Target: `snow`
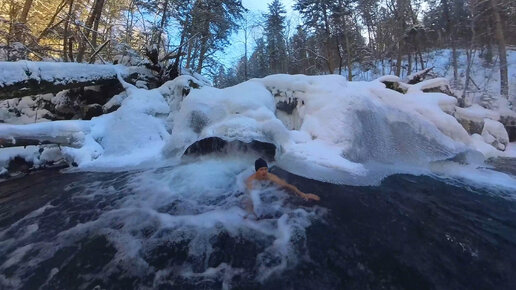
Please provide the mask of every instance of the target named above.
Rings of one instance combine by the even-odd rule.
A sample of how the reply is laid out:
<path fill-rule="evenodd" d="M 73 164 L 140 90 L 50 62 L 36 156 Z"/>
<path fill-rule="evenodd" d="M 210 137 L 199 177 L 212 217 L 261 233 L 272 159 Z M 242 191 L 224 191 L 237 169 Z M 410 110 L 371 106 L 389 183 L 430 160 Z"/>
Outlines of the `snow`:
<path fill-rule="evenodd" d="M 502 156 L 507 157 L 516 158 L 516 142 L 512 142 L 507 145 L 506 149 L 503 153 Z"/>
<path fill-rule="evenodd" d="M 107 102 L 103 106 L 103 110 L 106 111 L 107 111 L 114 107 L 119 106 L 121 105 L 123 100 L 127 97 L 127 94 L 124 92 L 121 93 L 114 96 Z"/>
<path fill-rule="evenodd" d="M 65 157 L 62 151 L 59 147 L 52 145 L 46 145 L 45 147 L 33 146 L 4 148 L 0 150 L 0 175 L 7 172 L 7 168 L 10 161 L 16 157 L 20 157 L 24 159 L 24 160 L 33 164 L 33 166 L 37 168 L 48 163 L 52 163 L 63 160 Z"/>
<path fill-rule="evenodd" d="M 492 98 L 494 107 L 487 107 L 496 111 L 502 115 L 510 115 L 514 116 L 516 113 L 511 109 L 507 100 L 500 95 L 500 80 L 499 63 L 498 58 L 494 58 L 492 63 L 488 63 L 481 55 L 480 51 L 474 51 L 470 76 L 472 81 L 469 85 L 468 90 L 465 94 L 466 107 L 476 104 L 480 104 L 485 97 Z M 458 77 L 458 81 L 454 80 L 452 61 L 452 53 L 451 49 L 442 49 L 424 53 L 423 57 L 425 61 L 425 68 L 433 67 L 432 71 L 427 75 L 434 77 L 440 77 L 446 79 L 451 85 L 452 90 L 458 96 L 463 96 L 466 75 L 467 61 L 466 51 L 462 49 L 457 49 Z M 358 65 L 353 72 L 354 77 L 354 81 L 359 80 L 370 81 L 380 77 L 383 81 L 398 82 L 397 76 L 382 76 L 383 74 L 393 74 L 393 68 L 388 61 L 378 61 L 374 63 L 374 68 L 368 71 L 362 71 Z M 516 50 L 507 49 L 507 55 L 509 86 L 509 101 L 516 105 L 516 82 L 512 81 L 516 78 Z M 405 57 L 402 61 L 402 67 L 401 78 L 406 79 L 411 76 L 406 76 L 408 60 Z M 341 74 L 348 75 L 345 69 Z M 418 72 L 414 72 L 412 76 Z"/>
<path fill-rule="evenodd" d="M 509 137 L 507 132 L 504 126 L 499 122 L 488 119 L 484 119 L 484 125 L 482 133 L 482 137 L 484 138 L 485 142 L 489 144 L 493 144 L 496 148 L 501 150 L 505 150 L 506 146 L 509 142 Z"/>
<path fill-rule="evenodd" d="M 0 153 L 0 168 L 3 167 L 7 168 L 9 162 L 17 156 L 21 157 L 28 162 L 36 163 L 37 161 L 38 152 L 39 148 L 36 146 L 27 146 L 26 148 L 22 147 L 1 148 Z"/>
<path fill-rule="evenodd" d="M 457 108 L 456 111 L 457 116 L 463 119 L 474 121 L 479 121 L 479 122 L 485 119 L 489 119 L 494 120 L 496 121 L 500 119 L 500 114 L 494 111 L 486 109 L 477 104 L 473 104 L 472 106 L 465 108 Z"/>
<path fill-rule="evenodd" d="M 42 95 L 25 97 L 18 99 L 11 99 L 0 101 L 0 121 L 12 124 L 23 124 L 39 122 L 46 122 L 50 120 L 46 118 L 52 118 L 54 115 L 44 108 L 40 108 L 39 103 L 44 100 L 52 100 L 53 96 L 52 94 L 44 94 Z"/>

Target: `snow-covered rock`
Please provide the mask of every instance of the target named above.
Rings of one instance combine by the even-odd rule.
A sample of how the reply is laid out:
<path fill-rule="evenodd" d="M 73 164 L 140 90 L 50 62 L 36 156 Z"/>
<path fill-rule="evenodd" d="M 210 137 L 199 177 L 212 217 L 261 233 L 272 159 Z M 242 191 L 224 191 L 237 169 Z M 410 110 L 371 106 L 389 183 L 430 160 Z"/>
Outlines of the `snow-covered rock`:
<path fill-rule="evenodd" d="M 103 114 L 103 109 L 101 105 L 97 104 L 92 104 L 88 105 L 81 107 L 81 111 L 82 119 L 86 120 L 90 120 L 94 117 L 95 117 L 99 116 Z"/>
<path fill-rule="evenodd" d="M 477 104 L 475 104 L 467 108 L 456 108 L 455 117 L 459 122 L 466 130 L 470 134 L 481 134 L 484 126 L 484 120 L 487 119 L 498 121 L 500 117 L 499 113 L 491 110 L 486 109 Z"/>
<path fill-rule="evenodd" d="M 485 142 L 502 151 L 505 150 L 509 142 L 509 138 L 506 130 L 502 123 L 489 119 L 484 119 L 484 126 L 481 134 Z"/>
<path fill-rule="evenodd" d="M 180 105 L 178 112 L 170 112 L 174 117 L 174 125 L 164 151 L 167 156 L 179 157 L 193 144 L 207 138 L 217 137 L 227 141 L 237 140 L 248 143 L 254 140 L 274 144 L 276 148 L 276 159 L 279 166 L 301 175 L 334 182 L 355 182 L 366 179 L 372 171 L 367 164 L 372 162 L 393 163 L 425 163 L 435 160 L 448 158 L 461 151 L 471 138 L 458 122 L 440 108 L 454 106 L 456 98 L 439 93 L 423 93 L 422 89 L 433 84 L 428 83 L 412 87 L 407 84 L 407 95 L 386 88 L 380 80 L 373 82 L 348 82 L 341 76 L 274 75 L 262 79 L 255 79 L 223 90 L 206 87 L 191 92 Z"/>

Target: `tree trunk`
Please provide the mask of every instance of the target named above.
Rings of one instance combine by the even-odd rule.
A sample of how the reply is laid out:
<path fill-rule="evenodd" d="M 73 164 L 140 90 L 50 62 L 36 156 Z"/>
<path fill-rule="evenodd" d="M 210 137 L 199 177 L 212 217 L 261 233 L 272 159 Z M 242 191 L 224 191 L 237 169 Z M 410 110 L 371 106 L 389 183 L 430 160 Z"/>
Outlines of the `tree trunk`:
<path fill-rule="evenodd" d="M 104 2 L 104 0 L 95 0 L 94 4 L 93 5 L 92 10 L 85 24 L 86 30 L 85 28 L 84 37 L 85 39 L 82 40 L 79 45 L 79 51 L 77 55 L 77 62 L 82 62 L 86 49 L 87 45 L 89 41 L 88 39 L 95 20 L 99 18 L 101 13 L 102 13 L 102 9 Z"/>
<path fill-rule="evenodd" d="M 44 79 L 37 73 L 33 73 L 29 75 L 13 79 L 11 83 L 0 87 L 0 99 L 8 99 L 39 94 L 54 93 L 67 89 L 99 85 L 115 86 L 120 83 L 118 79 L 116 69 L 111 71 L 98 74 L 91 74 L 92 70 L 99 69 L 95 66 L 86 64 L 80 64 L 82 73 L 62 79 L 59 76 L 55 77 L 46 74 Z M 59 69 L 65 72 L 70 69 L 66 66 L 77 66 L 77 64 L 52 63 L 46 65 L 52 72 Z M 0 77 L 3 77 L 10 72 L 4 72 Z M 40 74 L 45 74 L 46 71 L 42 71 L 39 67 Z M 134 76 L 126 76 L 131 79 Z M 37 61 L 32 64 L 37 65 Z M 33 69 L 31 72 L 37 71 Z"/>
<path fill-rule="evenodd" d="M 128 15 L 126 21 L 126 30 L 125 41 L 129 46 L 130 44 L 130 38 L 132 35 L 133 24 L 134 18 L 134 1 L 131 1 L 130 4 L 128 11 Z"/>
<path fill-rule="evenodd" d="M 425 69 L 424 64 L 424 62 L 421 50 L 420 51 L 419 47 L 417 47 L 417 54 L 419 55 L 421 70 Z"/>
<path fill-rule="evenodd" d="M 349 43 L 349 39 L 346 32 L 345 34 L 346 50 L 346 63 L 348 71 L 348 75 L 347 77 L 348 81 L 352 81 L 353 76 L 352 67 L 353 69 L 352 63 L 351 52 L 351 48 Z"/>
<path fill-rule="evenodd" d="M 190 68 L 190 64 L 192 57 L 193 44 L 192 43 L 193 39 L 189 39 L 188 41 L 187 52 L 187 56 L 186 61 L 185 68 Z"/>
<path fill-rule="evenodd" d="M 93 47 L 96 47 L 97 43 L 97 40 L 98 32 L 97 32 L 100 20 L 101 15 L 105 0 L 98 0 L 98 5 L 97 12 L 95 15 L 93 25 L 92 40 L 91 44 L 92 42 Z"/>
<path fill-rule="evenodd" d="M 327 14 L 327 7 L 323 7 L 323 19 L 325 27 L 326 36 L 326 59 L 329 72 L 329 74 L 333 74 L 334 73 L 334 69 L 333 64 L 331 58 L 331 50 L 330 45 L 331 39 L 331 35 L 329 26 L 329 22 Z"/>
<path fill-rule="evenodd" d="M 58 6 L 50 21 L 43 31 L 40 34 L 37 39 L 37 43 L 38 42 L 42 39 L 41 38 L 45 36 L 52 27 L 53 24 L 58 15 L 64 8 L 66 6 L 67 0 L 62 0 L 62 1 Z"/>
<path fill-rule="evenodd" d="M 205 36 L 201 42 L 201 44 L 199 58 L 197 66 L 196 72 L 200 74 L 202 70 L 203 66 L 204 59 L 208 49 L 207 44 L 207 40 Z"/>
<path fill-rule="evenodd" d="M 164 28 L 166 23 L 167 17 L 167 12 L 169 0 L 166 0 L 164 4 L 163 13 L 160 25 L 160 29 L 158 37 L 157 45 L 158 55 L 159 57 L 159 52 L 161 44 L 161 36 L 164 31 Z"/>
<path fill-rule="evenodd" d="M 508 98 L 508 78 L 507 57 L 505 39 L 500 15 L 497 8 L 498 2 L 497 0 L 490 0 L 492 11 L 493 17 L 495 21 L 496 38 L 498 42 L 498 48 L 500 63 L 500 94 L 506 98 Z"/>
<path fill-rule="evenodd" d="M 412 56 L 410 52 L 408 54 L 408 62 L 407 75 L 410 75 L 412 72 Z M 416 59 L 416 71 L 417 69 L 417 57 Z"/>
<path fill-rule="evenodd" d="M 17 41 L 23 43 L 24 41 L 23 33 L 25 24 L 27 20 L 28 14 L 32 5 L 33 0 L 26 0 L 21 14 L 16 25 L 15 37 L 15 41 Z"/>
<path fill-rule="evenodd" d="M 63 58 L 65 62 L 69 62 L 68 53 L 68 49 L 69 43 L 68 45 L 69 39 L 68 40 L 69 25 L 70 19 L 73 11 L 74 1 L 75 0 L 69 0 L 69 8 L 68 13 L 66 17 L 65 22 L 63 37 Z M 71 39 L 70 42 L 71 44 Z"/>
<path fill-rule="evenodd" d="M 401 75 L 401 66 L 402 58 L 401 45 L 401 41 L 402 40 L 398 41 L 398 46 L 397 44 L 398 52 L 397 57 L 396 72 L 396 76 L 400 77 Z"/>
<path fill-rule="evenodd" d="M 452 35 L 454 31 L 453 26 L 453 24 L 450 18 L 448 0 L 441 0 L 442 5 L 443 5 L 445 21 L 446 21 L 447 35 L 452 47 L 452 62 L 453 68 L 454 82 L 457 82 L 458 78 L 458 72 L 457 55 L 456 48 L 455 37 L 456 36 Z"/>
<path fill-rule="evenodd" d="M 474 50 L 473 50 L 475 42 L 475 28 L 474 17 L 471 17 L 471 23 L 470 27 L 471 35 L 470 48 L 466 50 L 467 58 L 466 78 L 464 88 L 461 99 L 459 99 L 459 107 L 464 107 L 466 102 L 466 94 L 469 86 L 470 80 L 471 67 L 473 62 L 474 54 Z M 470 9 L 471 16 L 475 15 L 475 11 L 473 5 Z"/>
<path fill-rule="evenodd" d="M 83 140 L 72 133 L 67 132 L 63 132 L 56 136 L 28 136 L 4 138 L 0 137 L 0 148 L 18 147 L 36 145 L 55 144 L 68 147 L 77 148 L 82 147 L 84 140 Z"/>

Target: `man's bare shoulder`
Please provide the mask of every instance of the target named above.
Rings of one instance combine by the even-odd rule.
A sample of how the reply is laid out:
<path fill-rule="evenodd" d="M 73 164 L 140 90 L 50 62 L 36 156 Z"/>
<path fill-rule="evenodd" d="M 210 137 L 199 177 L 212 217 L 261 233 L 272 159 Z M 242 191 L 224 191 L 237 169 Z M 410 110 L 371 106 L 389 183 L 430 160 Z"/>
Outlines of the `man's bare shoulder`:
<path fill-rule="evenodd" d="M 246 180 L 247 181 L 251 181 L 255 179 L 256 179 L 256 173 L 254 173 L 250 175 Z"/>
<path fill-rule="evenodd" d="M 268 177 L 271 181 L 276 183 L 280 185 L 284 185 L 287 184 L 284 180 L 280 178 L 276 175 L 272 173 L 268 173 Z"/>

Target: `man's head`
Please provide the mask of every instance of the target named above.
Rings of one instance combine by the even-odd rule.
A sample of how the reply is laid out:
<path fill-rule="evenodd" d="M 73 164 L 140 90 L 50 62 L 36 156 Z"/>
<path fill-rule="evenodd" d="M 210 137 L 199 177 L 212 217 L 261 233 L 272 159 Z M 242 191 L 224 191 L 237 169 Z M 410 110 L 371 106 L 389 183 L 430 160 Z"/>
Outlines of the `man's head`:
<path fill-rule="evenodd" d="M 268 168 L 266 161 L 261 158 L 260 158 L 255 161 L 255 169 L 257 173 L 256 176 L 261 179 L 265 178 L 267 176 Z"/>

